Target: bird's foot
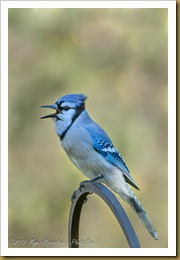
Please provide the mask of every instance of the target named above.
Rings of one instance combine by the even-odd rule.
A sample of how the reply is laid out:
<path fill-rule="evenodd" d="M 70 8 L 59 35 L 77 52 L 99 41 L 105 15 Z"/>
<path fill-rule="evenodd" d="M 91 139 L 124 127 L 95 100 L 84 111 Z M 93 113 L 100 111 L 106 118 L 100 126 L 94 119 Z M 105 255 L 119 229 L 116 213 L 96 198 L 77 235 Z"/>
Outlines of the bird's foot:
<path fill-rule="evenodd" d="M 73 203 L 76 198 L 76 192 L 75 190 L 71 197 L 71 202 Z"/>
<path fill-rule="evenodd" d="M 98 180 L 103 178 L 103 175 L 98 175 L 98 176 L 90 180 L 86 180 L 80 183 L 80 190 L 84 185 L 86 183 L 90 183 L 98 181 Z"/>
<path fill-rule="evenodd" d="M 96 177 L 88 181 L 88 182 L 93 183 L 91 182 L 95 182 L 103 178 L 103 175 L 101 174 Z"/>

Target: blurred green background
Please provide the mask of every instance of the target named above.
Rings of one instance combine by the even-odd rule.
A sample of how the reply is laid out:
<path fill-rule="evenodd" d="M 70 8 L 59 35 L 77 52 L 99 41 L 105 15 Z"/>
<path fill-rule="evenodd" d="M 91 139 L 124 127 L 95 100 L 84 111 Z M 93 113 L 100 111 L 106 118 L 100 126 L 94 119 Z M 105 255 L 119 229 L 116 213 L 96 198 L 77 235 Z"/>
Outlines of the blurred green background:
<path fill-rule="evenodd" d="M 69 160 L 63 151 L 51 120 L 39 120 L 40 116 L 45 115 L 47 111 L 39 109 L 41 105 L 54 103 L 61 96 L 68 93 L 84 93 L 89 97 L 86 106 L 92 118 L 103 127 L 111 138 L 117 149 L 121 152 L 130 171 L 141 191 L 137 191 L 132 188 L 146 210 L 154 225 L 159 235 L 159 241 L 154 241 L 130 207 L 120 199 L 123 206 L 131 221 L 143 248 L 168 247 L 167 230 L 167 85 L 167 30 L 168 14 L 167 9 L 9 9 L 9 114 L 9 238 L 42 241 L 60 241 L 55 245 L 39 245 L 35 247 L 67 247 L 68 217 L 71 203 L 70 199 L 73 192 L 85 178 Z M 81 247 L 129 247 L 117 222 L 103 201 L 95 195 L 91 195 L 83 208 L 80 226 Z M 16 243 L 11 241 L 8 247 L 19 247 Z M 27 244 L 23 247 L 33 247 Z"/>

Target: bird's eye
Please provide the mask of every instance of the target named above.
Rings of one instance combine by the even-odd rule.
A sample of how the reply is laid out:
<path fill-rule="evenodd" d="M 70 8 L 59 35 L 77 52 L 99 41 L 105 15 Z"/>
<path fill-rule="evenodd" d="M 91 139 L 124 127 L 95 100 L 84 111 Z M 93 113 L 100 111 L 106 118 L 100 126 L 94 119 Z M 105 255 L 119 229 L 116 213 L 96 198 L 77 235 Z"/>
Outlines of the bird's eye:
<path fill-rule="evenodd" d="M 68 111 L 69 109 L 68 105 L 67 107 L 66 105 L 63 109 L 63 110 Z"/>

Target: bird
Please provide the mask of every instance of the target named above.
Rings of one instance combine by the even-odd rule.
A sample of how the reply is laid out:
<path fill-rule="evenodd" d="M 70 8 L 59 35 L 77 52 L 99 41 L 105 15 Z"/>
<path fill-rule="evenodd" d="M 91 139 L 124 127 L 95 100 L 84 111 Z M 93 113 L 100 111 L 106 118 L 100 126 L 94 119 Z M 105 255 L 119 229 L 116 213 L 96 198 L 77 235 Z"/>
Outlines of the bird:
<path fill-rule="evenodd" d="M 136 189 L 140 190 L 132 177 L 130 172 L 118 150 L 116 149 L 111 140 L 102 127 L 92 120 L 87 111 L 85 105 L 87 98 L 87 96 L 83 94 L 66 94 L 57 100 L 54 104 L 41 106 L 41 108 L 55 109 L 55 113 L 49 114 L 40 118 L 42 119 L 53 118 L 56 133 L 60 139 L 62 148 L 73 163 L 88 179 L 95 180 L 104 184 L 116 193 L 127 203 L 128 203 L 139 217 L 146 228 L 153 238 L 157 241 L 158 235 L 152 223 L 141 204 L 130 187 L 130 185 Z"/>

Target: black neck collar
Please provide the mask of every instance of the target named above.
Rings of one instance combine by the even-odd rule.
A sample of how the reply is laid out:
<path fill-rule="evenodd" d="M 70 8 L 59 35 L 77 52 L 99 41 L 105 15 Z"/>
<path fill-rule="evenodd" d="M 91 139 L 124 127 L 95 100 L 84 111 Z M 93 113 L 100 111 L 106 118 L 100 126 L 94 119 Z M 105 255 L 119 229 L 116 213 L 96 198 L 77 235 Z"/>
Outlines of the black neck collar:
<path fill-rule="evenodd" d="M 64 138 L 67 132 L 73 124 L 75 121 L 85 109 L 85 105 L 84 104 L 80 107 L 76 108 L 76 112 L 72 119 L 71 123 L 66 129 L 60 136 L 60 137 L 61 142 Z"/>

